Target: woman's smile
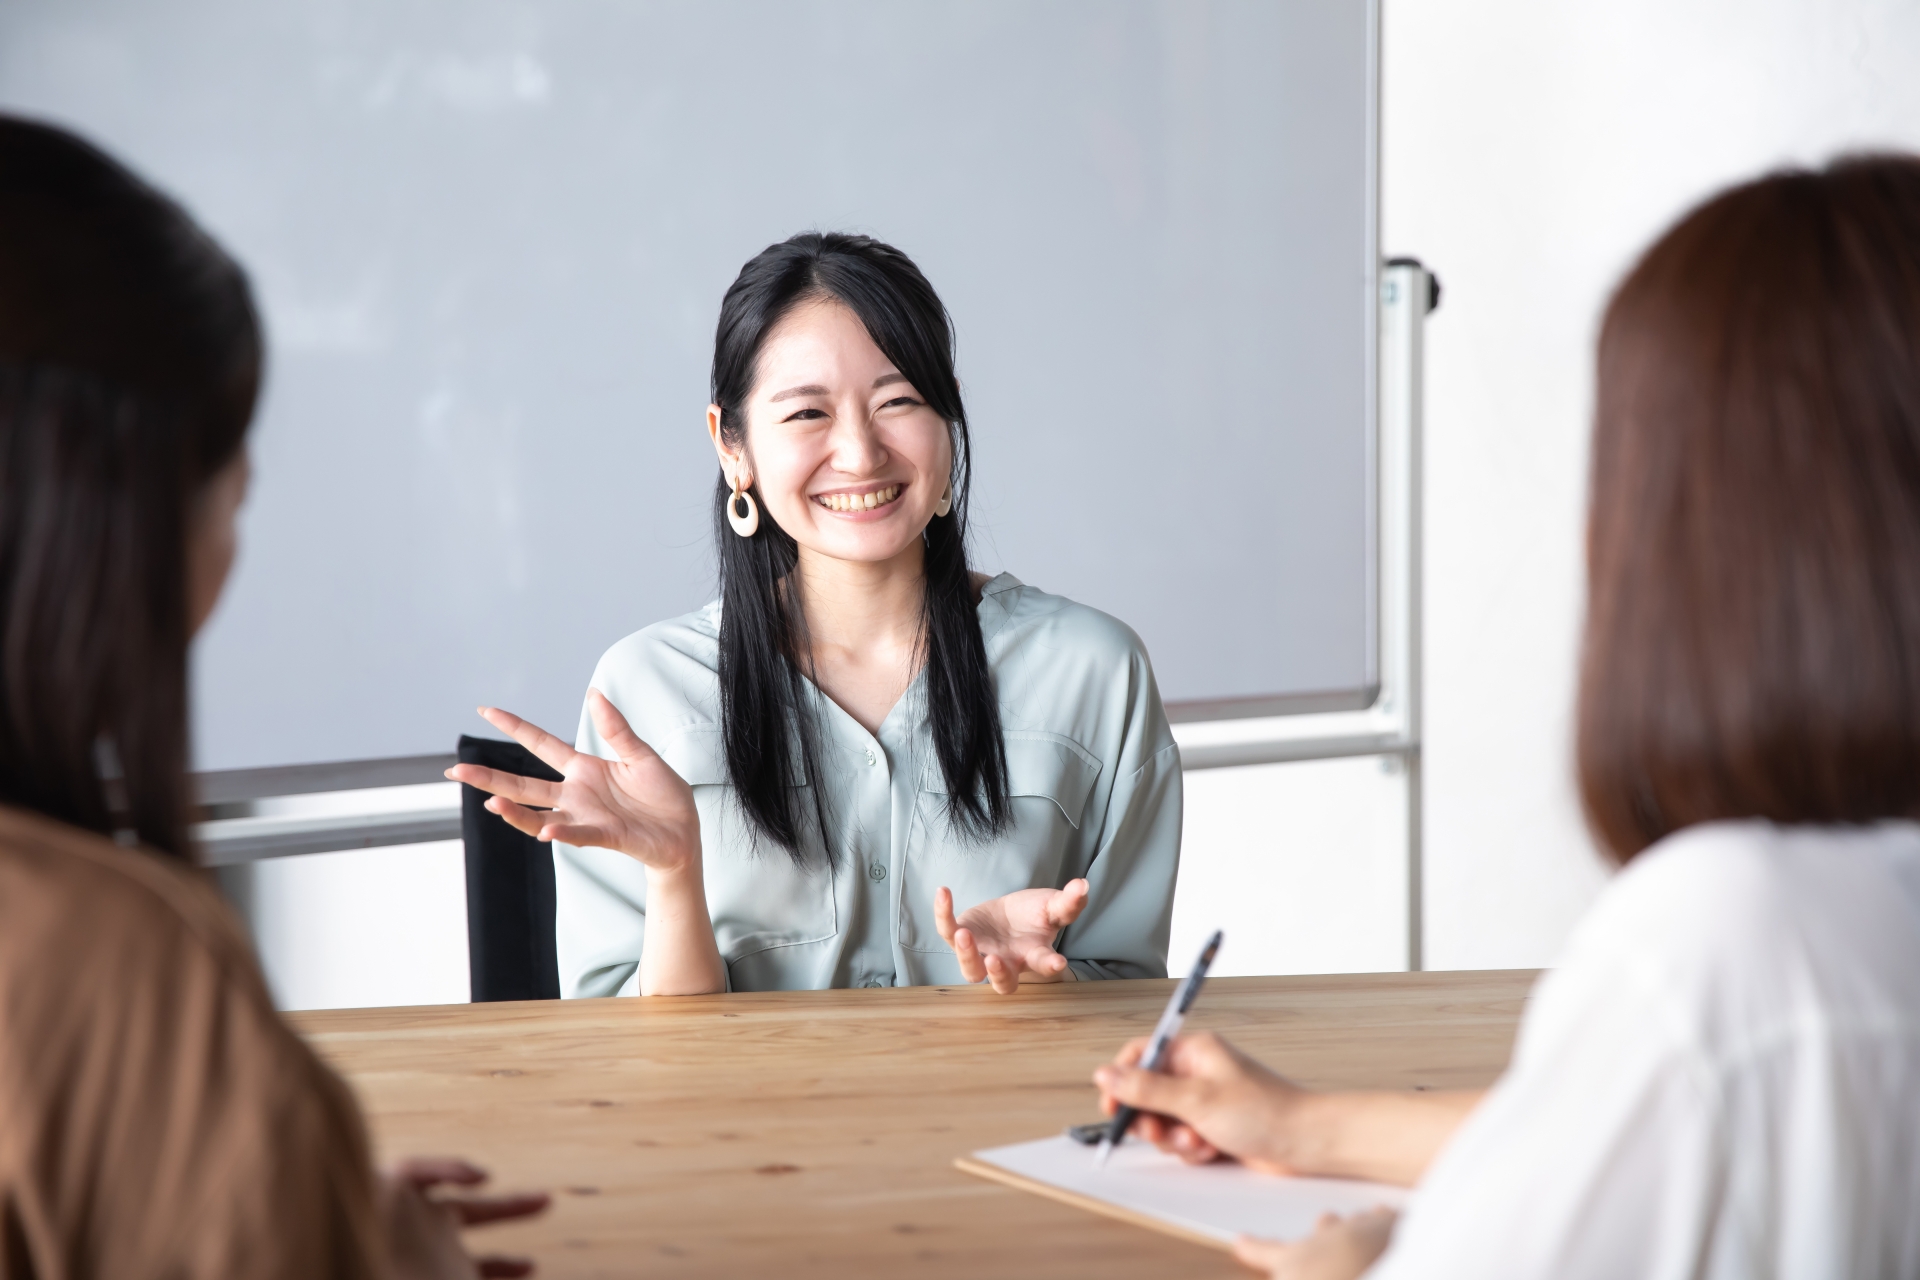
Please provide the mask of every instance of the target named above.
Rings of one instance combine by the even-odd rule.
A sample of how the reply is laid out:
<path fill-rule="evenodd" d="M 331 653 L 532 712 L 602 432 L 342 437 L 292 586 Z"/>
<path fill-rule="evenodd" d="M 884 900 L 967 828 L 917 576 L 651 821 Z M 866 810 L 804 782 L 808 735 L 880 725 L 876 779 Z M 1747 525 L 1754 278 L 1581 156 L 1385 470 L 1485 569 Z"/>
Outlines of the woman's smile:
<path fill-rule="evenodd" d="M 891 484 L 842 490 L 812 495 L 814 502 L 834 512 L 851 516 L 862 516 L 875 513 L 896 503 L 907 486 L 897 482 Z"/>

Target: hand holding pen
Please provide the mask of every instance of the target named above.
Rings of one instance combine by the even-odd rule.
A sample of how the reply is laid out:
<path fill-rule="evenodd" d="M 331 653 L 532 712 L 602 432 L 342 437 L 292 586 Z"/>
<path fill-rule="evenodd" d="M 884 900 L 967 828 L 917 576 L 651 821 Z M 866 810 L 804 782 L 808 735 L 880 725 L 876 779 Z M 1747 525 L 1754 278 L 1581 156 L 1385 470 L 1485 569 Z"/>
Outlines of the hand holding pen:
<path fill-rule="evenodd" d="M 1196 1000 L 1223 939 L 1223 932 L 1216 930 L 1207 941 L 1193 968 L 1176 988 L 1140 1059 L 1141 1070 L 1148 1072 L 1157 1071 L 1168 1048 L 1180 1031 L 1185 1016 Z M 1113 1119 L 1106 1134 L 1100 1141 L 1096 1162 L 1103 1167 L 1113 1149 L 1123 1138 L 1136 1117 L 1136 1108 L 1124 1104 L 1111 1112 Z"/>
<path fill-rule="evenodd" d="M 1156 1071 L 1146 1071 L 1140 1064 L 1151 1042 L 1138 1037 L 1123 1047 L 1113 1063 L 1101 1067 L 1093 1074 L 1105 1113 L 1112 1115 L 1125 1105 L 1137 1109 L 1132 1134 L 1190 1163 L 1205 1163 L 1224 1157 L 1238 1160 L 1257 1170 L 1278 1174 L 1304 1173 L 1295 1163 L 1297 1140 L 1302 1134 L 1303 1109 L 1317 1096 L 1279 1076 L 1214 1033 L 1204 1032 L 1172 1039 Z"/>
<path fill-rule="evenodd" d="M 1102 1165 L 1130 1128 L 1137 1126 L 1142 1137 L 1194 1164 L 1226 1156 L 1271 1173 L 1294 1172 L 1285 1152 L 1291 1116 L 1310 1095 L 1210 1033 L 1181 1038 L 1180 1030 L 1223 940 L 1218 930 L 1208 940 L 1188 977 L 1177 987 L 1152 1036 L 1124 1045 L 1114 1064 L 1099 1068 L 1094 1075 L 1104 1112 L 1112 1117 L 1095 1159 Z"/>

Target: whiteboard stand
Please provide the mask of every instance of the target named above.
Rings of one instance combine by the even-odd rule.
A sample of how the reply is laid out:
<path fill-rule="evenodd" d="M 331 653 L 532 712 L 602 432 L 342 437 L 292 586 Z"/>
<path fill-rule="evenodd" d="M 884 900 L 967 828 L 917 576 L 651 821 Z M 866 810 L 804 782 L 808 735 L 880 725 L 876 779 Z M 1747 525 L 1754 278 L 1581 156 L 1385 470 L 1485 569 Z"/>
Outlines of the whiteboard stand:
<path fill-rule="evenodd" d="M 1383 268 L 1380 291 L 1377 436 L 1374 442 L 1376 535 L 1378 540 L 1377 606 L 1380 685 L 1372 705 L 1358 710 L 1177 723 L 1172 727 L 1187 770 L 1369 756 L 1397 760 L 1407 773 L 1407 960 L 1410 971 L 1424 968 L 1423 875 L 1421 848 L 1421 473 L 1424 331 L 1427 316 L 1439 303 L 1439 280 L 1414 258 L 1394 258 Z"/>

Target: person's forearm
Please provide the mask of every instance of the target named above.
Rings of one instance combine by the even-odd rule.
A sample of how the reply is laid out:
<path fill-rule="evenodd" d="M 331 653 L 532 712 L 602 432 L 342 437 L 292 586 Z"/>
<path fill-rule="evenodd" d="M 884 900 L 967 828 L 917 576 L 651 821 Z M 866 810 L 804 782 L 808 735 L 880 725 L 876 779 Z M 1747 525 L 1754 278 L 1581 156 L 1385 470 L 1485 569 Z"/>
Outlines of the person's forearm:
<path fill-rule="evenodd" d="M 701 862 L 697 857 L 684 869 L 669 873 L 647 873 L 646 931 L 640 963 L 640 995 L 691 995 L 726 991 L 726 971 L 719 953 L 705 897 Z"/>
<path fill-rule="evenodd" d="M 1297 1117 L 1287 1127 L 1290 1139 L 1285 1162 L 1301 1174 L 1365 1179 L 1405 1186 L 1416 1184 L 1434 1158 L 1485 1093 L 1481 1091 L 1430 1091 L 1426 1092 L 1340 1092 L 1309 1095 L 1301 1100 Z"/>

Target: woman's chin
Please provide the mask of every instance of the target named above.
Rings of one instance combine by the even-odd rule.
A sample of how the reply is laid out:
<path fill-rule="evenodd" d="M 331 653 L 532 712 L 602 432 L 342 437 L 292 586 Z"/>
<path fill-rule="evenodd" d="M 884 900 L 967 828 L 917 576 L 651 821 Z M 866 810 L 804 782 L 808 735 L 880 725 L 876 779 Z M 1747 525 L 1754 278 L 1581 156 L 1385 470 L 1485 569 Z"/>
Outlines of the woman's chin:
<path fill-rule="evenodd" d="M 817 521 L 807 537 L 796 539 L 807 551 L 837 560 L 867 563 L 885 563 L 918 549 L 920 544 L 919 531 L 904 521 L 859 521 L 831 516 Z"/>

